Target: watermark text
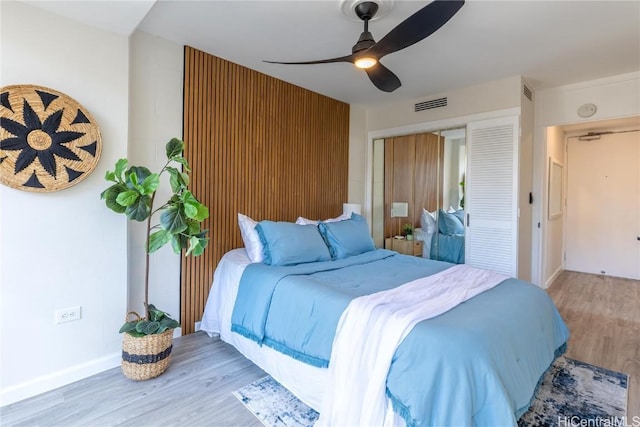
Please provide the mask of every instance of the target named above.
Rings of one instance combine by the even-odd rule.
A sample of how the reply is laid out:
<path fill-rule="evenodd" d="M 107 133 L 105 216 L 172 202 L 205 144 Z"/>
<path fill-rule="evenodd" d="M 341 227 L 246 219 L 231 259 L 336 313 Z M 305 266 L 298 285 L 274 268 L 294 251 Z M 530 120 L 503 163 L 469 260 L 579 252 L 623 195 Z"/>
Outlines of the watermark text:
<path fill-rule="evenodd" d="M 558 416 L 558 427 L 640 427 L 640 416 L 626 417 L 601 417 L 585 418 L 575 415 L 577 416 Z"/>

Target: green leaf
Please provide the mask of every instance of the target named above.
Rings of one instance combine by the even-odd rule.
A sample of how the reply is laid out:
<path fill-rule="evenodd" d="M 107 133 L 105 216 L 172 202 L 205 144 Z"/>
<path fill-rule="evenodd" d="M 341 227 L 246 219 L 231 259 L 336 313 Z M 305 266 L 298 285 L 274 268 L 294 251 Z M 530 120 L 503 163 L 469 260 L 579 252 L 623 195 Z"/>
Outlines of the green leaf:
<path fill-rule="evenodd" d="M 154 334 L 159 328 L 160 327 L 160 323 L 156 321 L 150 321 L 144 320 L 138 322 L 135 329 L 138 332 L 148 335 Z"/>
<path fill-rule="evenodd" d="M 147 219 L 151 213 L 151 197 L 144 195 L 137 198 L 136 202 L 126 208 L 125 213 L 129 219 L 139 221 L 143 221 Z"/>
<path fill-rule="evenodd" d="M 174 235 L 171 241 L 172 248 L 175 254 L 180 254 L 182 250 L 182 249 L 186 247 L 187 243 L 186 239 L 181 235 L 179 234 L 175 234 L 177 235 Z"/>
<path fill-rule="evenodd" d="M 189 240 L 189 247 L 186 252 L 185 256 L 193 255 L 195 257 L 202 255 L 207 244 L 209 239 L 205 238 L 199 238 L 193 235 Z"/>
<path fill-rule="evenodd" d="M 149 317 L 151 321 L 159 321 L 164 317 L 165 317 L 166 313 L 156 308 L 153 304 L 149 304 L 148 309 Z"/>
<path fill-rule="evenodd" d="M 151 171 L 148 168 L 139 166 L 133 166 L 128 169 L 126 176 L 126 180 L 127 186 L 131 189 L 137 188 L 139 192 L 143 192 L 138 187 L 148 176 L 152 175 Z"/>
<path fill-rule="evenodd" d="M 135 172 L 129 172 L 127 175 L 127 182 L 130 188 L 132 187 L 134 188 L 138 186 L 138 177 Z"/>
<path fill-rule="evenodd" d="M 101 198 L 105 200 L 106 206 L 113 211 L 117 213 L 124 213 L 126 208 L 117 202 L 117 198 L 120 193 L 127 190 L 126 186 L 122 184 L 114 184 L 101 193 Z"/>
<path fill-rule="evenodd" d="M 112 171 L 107 171 L 105 175 L 105 179 L 106 181 L 117 182 L 115 173 Z"/>
<path fill-rule="evenodd" d="M 132 336 L 135 337 L 142 337 L 148 334 L 143 333 L 138 331 L 134 329 L 135 330 L 128 331 L 127 333 Z"/>
<path fill-rule="evenodd" d="M 171 160 L 181 164 L 183 165 L 183 169 L 189 172 L 191 171 L 188 162 L 184 157 L 180 156 L 173 156 L 175 157 L 171 157 Z"/>
<path fill-rule="evenodd" d="M 189 218 L 195 219 L 197 215 L 198 211 L 197 207 L 193 204 L 189 203 L 185 203 L 184 205 L 184 209 L 185 215 Z"/>
<path fill-rule="evenodd" d="M 161 327 L 165 327 L 165 330 L 169 328 L 173 328 L 174 329 L 180 326 L 180 323 L 173 319 L 169 317 L 164 317 L 160 322 Z"/>
<path fill-rule="evenodd" d="M 194 219 L 201 221 L 209 217 L 209 212 L 208 208 L 204 205 L 200 203 L 198 203 L 197 207 L 198 211 Z"/>
<path fill-rule="evenodd" d="M 196 221 L 192 219 L 188 219 L 187 222 L 187 228 L 186 233 L 190 236 L 200 233 L 201 226 L 199 221 Z"/>
<path fill-rule="evenodd" d="M 177 234 L 187 229 L 186 219 L 184 213 L 176 205 L 172 205 L 165 209 L 162 213 L 160 217 L 160 223 L 163 229 L 167 231 L 172 234 Z"/>
<path fill-rule="evenodd" d="M 180 174 L 183 184 L 184 182 L 185 187 L 189 185 L 190 180 L 188 174 L 181 172 Z"/>
<path fill-rule="evenodd" d="M 184 148 L 184 142 L 177 138 L 173 138 L 167 143 L 166 148 L 166 154 L 168 159 L 172 159 L 174 157 L 179 155 L 183 152 Z"/>
<path fill-rule="evenodd" d="M 169 181 L 173 192 L 175 193 L 179 192 L 182 188 L 187 187 L 183 180 L 180 171 L 173 167 L 167 167 L 166 170 L 170 175 Z"/>
<path fill-rule="evenodd" d="M 116 163 L 115 168 L 115 172 L 114 170 L 115 175 L 119 181 L 124 181 L 123 176 L 123 172 L 126 170 L 128 163 L 127 159 L 123 158 L 124 159 L 119 159 Z"/>
<path fill-rule="evenodd" d="M 141 185 L 142 190 L 141 193 L 146 195 L 154 193 L 157 189 L 159 185 L 159 176 L 156 174 L 152 174 L 145 178 Z"/>
<path fill-rule="evenodd" d="M 170 241 L 172 237 L 171 233 L 170 233 L 163 229 L 153 233 L 149 237 L 149 243 L 148 252 L 151 253 L 156 251 L 166 244 Z"/>
<path fill-rule="evenodd" d="M 198 221 L 202 221 L 208 217 L 209 213 L 208 208 L 200 203 L 193 195 L 190 191 L 185 191 L 182 196 L 182 200 L 184 204 L 184 210 L 187 217 Z"/>
<path fill-rule="evenodd" d="M 126 190 L 128 191 L 124 191 L 117 195 L 116 200 L 117 203 L 124 207 L 127 207 L 132 205 L 137 201 L 139 197 L 139 193 L 135 191 L 131 190 Z"/>
<path fill-rule="evenodd" d="M 128 332 L 134 330 L 135 330 L 138 320 L 134 320 L 134 321 L 127 322 L 120 328 L 119 333 Z"/>

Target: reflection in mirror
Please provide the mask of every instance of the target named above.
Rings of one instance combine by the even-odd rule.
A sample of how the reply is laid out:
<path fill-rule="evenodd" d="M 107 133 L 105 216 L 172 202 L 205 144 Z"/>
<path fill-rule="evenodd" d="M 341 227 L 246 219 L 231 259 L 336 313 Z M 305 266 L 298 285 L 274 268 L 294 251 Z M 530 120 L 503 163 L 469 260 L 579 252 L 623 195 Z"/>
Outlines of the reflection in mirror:
<path fill-rule="evenodd" d="M 372 214 L 372 235 L 376 248 L 384 248 L 384 160 L 384 139 L 377 139 L 373 141 L 373 157 Z"/>
<path fill-rule="evenodd" d="M 376 247 L 384 247 L 413 255 L 456 263 L 464 263 L 464 191 L 466 164 L 465 128 L 373 140 L 372 207 L 372 233 Z M 408 203 L 408 214 L 400 218 L 392 212 L 394 202 Z M 413 226 L 411 239 L 420 243 L 398 241 L 393 237 L 404 234 Z"/>
<path fill-rule="evenodd" d="M 433 214 L 437 223 L 437 230 L 431 238 L 431 249 L 430 258 L 453 263 L 464 263 L 465 245 L 465 228 L 464 193 L 466 166 L 466 153 L 465 128 L 445 130 L 440 133 L 444 138 L 444 153 L 441 165 L 442 171 L 442 203 L 437 212 Z"/>

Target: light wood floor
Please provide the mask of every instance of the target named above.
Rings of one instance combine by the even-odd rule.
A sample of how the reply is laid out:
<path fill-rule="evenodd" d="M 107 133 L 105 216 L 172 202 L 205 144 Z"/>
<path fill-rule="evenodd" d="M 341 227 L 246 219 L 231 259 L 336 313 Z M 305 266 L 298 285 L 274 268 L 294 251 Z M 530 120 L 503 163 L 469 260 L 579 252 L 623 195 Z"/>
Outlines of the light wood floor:
<path fill-rule="evenodd" d="M 566 356 L 629 375 L 628 401 L 627 412 L 629 425 L 634 420 L 640 420 L 640 281 L 622 279 L 604 276 L 565 271 L 553 282 L 548 291 L 569 328 L 571 333 Z"/>
<path fill-rule="evenodd" d="M 125 378 L 118 367 L 50 392 L 0 408 L 0 423 L 3 427 L 14 426 L 181 426 L 231 426 L 260 427 L 261 423 L 230 393 L 266 374 L 229 346 L 200 332 L 175 339 L 170 368 L 161 376 L 148 381 L 134 382 Z M 572 332 L 566 356 L 630 375 L 628 417 L 640 416 L 640 282 L 564 271 L 548 290 Z"/>
<path fill-rule="evenodd" d="M 232 347 L 216 338 L 209 338 L 203 331 L 175 339 L 171 362 L 167 371 L 158 377 L 137 383 L 125 378 L 120 369 L 115 368 L 50 392 L 0 408 L 0 427 L 23 426 L 59 427 L 86 426 L 94 427 L 113 426 L 157 427 L 162 426 L 191 427 L 209 426 L 234 427 L 262 427 L 261 423 L 230 393 L 262 377 L 266 374 L 241 355 Z"/>

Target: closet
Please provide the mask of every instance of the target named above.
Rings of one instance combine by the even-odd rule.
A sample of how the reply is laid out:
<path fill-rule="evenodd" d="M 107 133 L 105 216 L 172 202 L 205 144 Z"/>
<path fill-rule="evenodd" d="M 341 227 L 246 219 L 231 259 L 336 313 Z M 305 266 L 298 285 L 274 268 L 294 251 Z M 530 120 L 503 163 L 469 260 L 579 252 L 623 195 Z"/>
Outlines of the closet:
<path fill-rule="evenodd" d="M 519 185 L 518 116 L 469 123 L 467 126 L 468 148 L 466 222 L 467 227 L 465 259 L 468 264 L 489 269 L 517 277 L 518 257 L 518 205 Z"/>
<path fill-rule="evenodd" d="M 530 141 L 520 141 L 519 115 L 472 122 L 460 128 L 374 140 L 373 207 L 373 235 L 380 248 L 388 245 L 389 239 L 402 233 L 404 225 L 408 224 L 425 232 L 426 223 L 423 208 L 431 214 L 432 234 L 425 239 L 417 232 L 415 237 L 424 241 L 423 256 L 455 263 L 464 263 L 518 277 L 519 265 L 524 272 L 530 271 L 531 216 L 530 211 L 531 164 Z M 522 210 L 529 210 L 525 215 L 520 215 Z"/>

